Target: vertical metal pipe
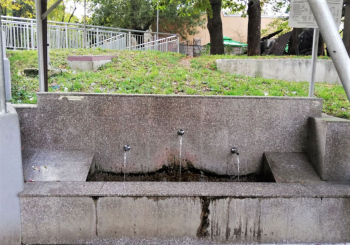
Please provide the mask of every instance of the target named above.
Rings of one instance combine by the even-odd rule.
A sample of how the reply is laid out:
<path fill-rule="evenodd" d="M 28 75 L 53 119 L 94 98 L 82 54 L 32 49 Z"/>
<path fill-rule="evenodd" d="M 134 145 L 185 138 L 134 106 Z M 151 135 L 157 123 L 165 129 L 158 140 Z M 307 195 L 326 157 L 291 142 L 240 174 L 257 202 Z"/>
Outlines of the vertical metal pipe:
<path fill-rule="evenodd" d="M 169 39 L 167 37 L 165 41 L 166 47 L 166 51 L 164 52 L 168 52 L 168 47 Z"/>
<path fill-rule="evenodd" d="M 96 47 L 100 46 L 99 45 L 99 28 L 97 28 L 97 46 Z"/>
<path fill-rule="evenodd" d="M 180 53 L 180 39 L 181 38 L 177 37 L 177 53 Z"/>
<path fill-rule="evenodd" d="M 56 29 L 56 34 L 55 32 L 56 36 L 56 46 L 52 45 L 54 46 L 50 48 L 57 48 L 57 49 L 61 48 L 60 45 L 60 31 L 59 27 L 57 28 Z M 51 38 L 50 39 L 51 41 Z"/>
<path fill-rule="evenodd" d="M 309 97 L 314 97 L 315 79 L 316 72 L 317 56 L 318 52 L 319 36 L 319 30 L 320 29 L 316 28 L 314 30 L 313 40 L 312 55 L 312 68 L 311 79 L 309 87 Z"/>
<path fill-rule="evenodd" d="M 158 40 L 159 26 L 159 1 L 157 1 L 157 32 L 156 37 Z"/>
<path fill-rule="evenodd" d="M 0 114 L 4 114 L 7 113 L 6 102 L 5 82 L 4 66 L 4 62 L 3 45 L 2 30 L 2 26 L 1 19 L 0 17 Z M 0 15 L 1 17 L 1 13 Z"/>
<path fill-rule="evenodd" d="M 30 45 L 29 30 L 29 24 L 27 24 L 26 27 L 27 42 L 27 50 L 29 50 Z"/>
<path fill-rule="evenodd" d="M 341 38 L 337 27 L 331 13 L 326 0 L 308 0 L 311 9 L 315 17 L 316 21 L 318 25 L 323 38 L 324 38 L 326 44 L 343 86 L 349 101 L 350 99 L 350 60 L 348 54 Z"/>
<path fill-rule="evenodd" d="M 43 29 L 41 17 L 41 0 L 36 0 L 36 15 L 37 35 L 37 47 L 38 51 L 39 79 L 39 90 L 40 92 L 44 92 L 45 91 L 44 80 L 44 54 L 43 39 L 42 37 L 43 33 Z"/>
<path fill-rule="evenodd" d="M 44 92 L 48 92 L 48 73 L 49 53 L 48 38 L 47 31 L 48 31 L 47 24 L 47 18 L 43 19 L 42 20 L 42 33 L 43 45 L 44 71 Z M 47 0 L 41 0 L 41 12 L 40 16 L 42 16 L 47 10 Z"/>
<path fill-rule="evenodd" d="M 15 40 L 16 45 L 15 48 L 16 46 L 15 50 L 20 47 L 20 43 L 19 32 L 19 27 L 18 26 L 16 27 Z"/>
<path fill-rule="evenodd" d="M 84 49 L 88 48 L 87 47 L 87 40 L 86 25 L 86 0 L 84 0 Z"/>
<path fill-rule="evenodd" d="M 34 29 L 34 25 L 32 20 L 31 22 L 31 48 L 32 50 L 35 49 L 35 42 Z"/>
<path fill-rule="evenodd" d="M 65 38 L 66 48 L 69 48 L 68 41 L 68 26 L 69 25 L 65 24 Z"/>

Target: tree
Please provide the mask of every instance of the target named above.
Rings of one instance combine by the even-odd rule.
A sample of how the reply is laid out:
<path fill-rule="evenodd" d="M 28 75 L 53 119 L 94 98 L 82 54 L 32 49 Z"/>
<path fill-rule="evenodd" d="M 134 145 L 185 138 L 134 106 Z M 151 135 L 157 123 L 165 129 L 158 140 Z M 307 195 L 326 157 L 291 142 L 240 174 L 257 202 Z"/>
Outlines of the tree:
<path fill-rule="evenodd" d="M 210 37 L 211 46 L 210 53 L 212 55 L 220 54 L 224 54 L 223 35 L 221 13 L 222 0 L 210 0 L 211 11 L 207 10 L 207 12 L 208 22 L 207 27 L 209 31 Z"/>
<path fill-rule="evenodd" d="M 197 26 L 203 24 L 200 14 L 193 11 L 193 6 L 179 6 L 179 3 L 173 2 L 169 0 L 163 0 L 158 2 L 154 0 L 132 0 L 128 1 L 120 0 L 93 0 L 92 6 L 95 10 L 91 20 L 93 24 L 100 25 L 130 29 L 141 31 L 148 31 L 152 25 L 153 30 L 156 25 L 157 11 L 157 6 L 159 6 L 160 31 L 164 32 L 179 33 L 184 39 L 189 34 L 194 34 Z"/>
<path fill-rule="evenodd" d="M 221 16 L 221 8 L 229 9 L 233 12 L 245 11 L 249 0 L 143 0 L 145 1 L 137 0 L 124 1 L 122 0 L 93 0 L 93 7 L 95 11 L 92 19 L 92 23 L 97 24 L 131 29 L 140 30 L 147 30 L 155 18 L 155 4 L 159 1 L 161 11 L 163 11 L 171 5 L 177 6 L 176 7 L 177 16 L 192 16 L 199 15 L 202 13 L 206 13 L 208 21 L 207 26 L 210 34 L 211 50 L 211 54 L 224 54 L 223 36 Z M 262 5 L 273 0 L 255 0 Z M 260 31 L 260 22 L 251 21 L 251 26 L 257 25 Z M 163 20 L 172 18 L 166 14 Z M 277 0 L 278 4 L 284 1 Z M 192 9 L 189 13 L 188 9 Z"/>
<path fill-rule="evenodd" d="M 2 15 L 12 16 L 17 17 L 31 18 L 35 18 L 36 15 L 35 2 L 34 0 L 0 0 L 0 8 Z M 48 16 L 48 20 L 56 21 L 69 22 L 72 20 L 77 21 L 79 19 L 75 17 L 74 14 L 75 9 L 73 9 L 72 13 L 67 13 L 66 3 L 64 1 L 54 9 Z M 56 0 L 48 0 L 48 8 L 56 2 Z M 74 0 L 75 4 L 81 0 Z"/>
<path fill-rule="evenodd" d="M 34 15 L 35 11 L 35 2 L 32 0 L 19 0 L 15 1 L 11 0 L 0 0 L 0 5 L 1 15 L 9 16 L 22 17 L 28 18 L 32 18 L 36 15 Z"/>
<path fill-rule="evenodd" d="M 92 23 L 94 24 L 113 27 L 117 27 L 142 31 L 147 31 L 155 18 L 156 12 L 156 5 L 153 1 L 149 0 L 132 0 L 128 1 L 120 0 L 93 0 L 92 5 L 93 10 L 94 8 L 94 13 L 92 17 Z"/>
<path fill-rule="evenodd" d="M 344 23 L 343 40 L 345 46 L 349 55 L 350 55 L 350 0 L 345 0 L 344 2 L 345 6 L 344 17 L 345 15 Z"/>
<path fill-rule="evenodd" d="M 260 6 L 271 0 L 222 0 L 222 4 L 223 8 L 227 9 L 234 13 L 240 12 L 244 16 L 246 16 L 246 9 L 248 4 L 249 25 L 248 30 L 248 54 L 250 50 L 255 50 L 254 55 L 260 53 L 260 48 L 261 14 L 261 6 Z M 222 54 L 224 53 L 222 25 L 221 18 L 221 0 L 220 1 L 220 8 L 218 8 L 219 4 L 216 3 L 219 1 L 210 0 L 209 1 L 210 5 L 204 3 L 209 0 L 199 0 L 198 1 L 203 3 L 198 6 L 206 7 L 207 14 L 211 15 L 214 24 L 210 23 L 211 18 L 208 18 L 208 29 L 210 34 L 211 42 L 211 54 Z M 187 0 L 191 2 L 191 0 Z"/>
<path fill-rule="evenodd" d="M 248 23 L 248 56 L 260 55 L 260 50 L 261 28 L 261 13 L 260 0 L 250 0 L 248 4 L 248 14 L 249 18 Z"/>
<path fill-rule="evenodd" d="M 291 55 L 299 55 L 299 35 L 302 31 L 302 28 L 293 28 L 291 36 L 289 43 L 288 53 Z"/>
<path fill-rule="evenodd" d="M 161 23 L 159 27 L 159 32 L 174 33 L 180 34 L 181 38 L 186 39 L 188 35 L 193 35 L 197 33 L 197 26 L 203 26 L 206 21 L 202 16 L 201 12 L 195 12 L 193 7 L 189 7 L 185 10 L 180 12 L 177 4 L 171 3 L 166 8 L 161 10 L 159 14 L 159 22 Z M 152 24 L 152 30 L 156 32 L 156 18 Z"/>

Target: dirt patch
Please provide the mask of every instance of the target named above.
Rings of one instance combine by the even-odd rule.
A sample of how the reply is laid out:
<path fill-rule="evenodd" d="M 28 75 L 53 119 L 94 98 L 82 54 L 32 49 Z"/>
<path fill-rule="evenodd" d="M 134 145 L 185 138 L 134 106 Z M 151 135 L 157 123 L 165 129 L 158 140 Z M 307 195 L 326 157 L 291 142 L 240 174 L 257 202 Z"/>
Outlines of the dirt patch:
<path fill-rule="evenodd" d="M 179 61 L 179 65 L 180 64 L 188 68 L 192 67 L 191 66 L 191 60 L 194 58 L 192 57 L 186 57 L 182 59 Z"/>

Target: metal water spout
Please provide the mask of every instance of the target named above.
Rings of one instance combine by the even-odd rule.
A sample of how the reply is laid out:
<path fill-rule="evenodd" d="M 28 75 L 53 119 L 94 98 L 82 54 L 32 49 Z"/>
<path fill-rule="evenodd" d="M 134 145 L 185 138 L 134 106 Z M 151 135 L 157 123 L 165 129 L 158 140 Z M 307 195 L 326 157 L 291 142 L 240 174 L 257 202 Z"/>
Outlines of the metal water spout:
<path fill-rule="evenodd" d="M 238 148 L 237 147 L 233 147 L 231 150 L 232 155 L 233 154 L 235 154 L 239 155 Z"/>
<path fill-rule="evenodd" d="M 131 146 L 129 145 L 125 145 L 124 148 L 125 153 L 126 152 L 130 150 L 131 148 Z"/>
<path fill-rule="evenodd" d="M 240 176 L 240 162 L 238 149 L 237 147 L 233 147 L 232 149 L 231 147 L 231 152 L 232 154 L 236 154 L 237 156 L 237 174 L 238 180 L 239 182 Z"/>
<path fill-rule="evenodd" d="M 179 129 L 181 130 L 177 130 L 179 131 L 177 132 L 179 136 L 183 136 L 185 132 L 183 129 Z"/>

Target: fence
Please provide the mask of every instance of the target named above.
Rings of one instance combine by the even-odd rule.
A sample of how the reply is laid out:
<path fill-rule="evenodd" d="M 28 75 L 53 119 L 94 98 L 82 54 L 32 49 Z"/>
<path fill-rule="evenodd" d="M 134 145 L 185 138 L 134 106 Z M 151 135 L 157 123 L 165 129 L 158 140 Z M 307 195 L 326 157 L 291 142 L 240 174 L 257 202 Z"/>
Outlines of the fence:
<path fill-rule="evenodd" d="M 179 36 L 174 34 L 150 32 L 100 26 L 86 25 L 69 23 L 48 21 L 48 40 L 49 48 L 53 49 L 72 48 L 94 48 L 98 47 L 119 50 L 158 50 L 164 52 L 179 52 Z M 6 49 L 36 49 L 37 45 L 36 24 L 36 20 L 32 19 L 14 17 L 2 16 L 3 31 L 5 31 Z"/>

